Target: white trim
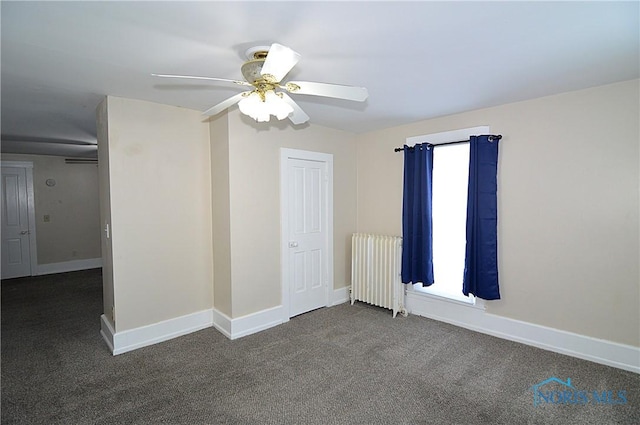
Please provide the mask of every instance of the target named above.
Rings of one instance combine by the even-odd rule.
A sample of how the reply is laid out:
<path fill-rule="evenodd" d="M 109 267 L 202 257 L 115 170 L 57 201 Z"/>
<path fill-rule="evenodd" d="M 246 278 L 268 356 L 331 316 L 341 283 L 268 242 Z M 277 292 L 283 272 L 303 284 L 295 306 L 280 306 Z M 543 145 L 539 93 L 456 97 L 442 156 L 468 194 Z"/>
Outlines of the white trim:
<path fill-rule="evenodd" d="M 486 334 L 555 352 L 638 373 L 640 373 L 640 348 L 586 336 L 504 317 L 486 313 L 484 309 L 449 300 L 442 299 L 413 291 L 406 291 L 407 308 L 411 313 L 451 324 Z"/>
<path fill-rule="evenodd" d="M 436 291 L 427 291 L 428 287 L 421 287 L 420 283 L 416 284 L 405 285 L 405 290 L 406 294 L 413 293 L 419 296 L 424 296 L 433 299 L 455 304 L 466 307 L 485 310 L 484 300 L 475 297 L 471 295 L 467 298 L 450 296 L 450 294 Z"/>
<path fill-rule="evenodd" d="M 101 316 L 101 328 L 100 333 L 109 348 L 112 353 L 114 352 L 114 337 L 115 331 L 113 326 L 109 320 L 103 313 Z"/>
<path fill-rule="evenodd" d="M 324 158 L 327 165 L 326 197 L 327 227 L 327 237 L 325 242 L 327 250 L 327 272 L 326 287 L 326 306 L 330 306 L 332 302 L 330 295 L 334 295 L 331 292 L 334 287 L 334 252 L 333 248 L 334 244 L 334 221 L 333 223 L 334 211 L 333 176 L 334 176 L 333 163 L 333 154 L 320 154 L 322 158 Z"/>
<path fill-rule="evenodd" d="M 330 290 L 333 286 L 334 278 L 333 225 L 333 154 L 286 148 L 280 148 L 280 198 L 281 230 L 280 234 L 281 254 L 281 297 L 282 301 L 281 310 L 282 317 L 280 323 L 288 322 L 290 316 L 290 303 L 288 274 L 283 271 L 289 270 L 289 251 L 288 242 L 289 238 L 288 231 L 289 227 L 288 206 L 288 159 L 298 159 L 325 163 L 327 168 L 326 192 L 327 226 L 327 237 L 324 242 L 327 256 L 327 272 L 325 299 L 325 306 L 331 305 Z"/>
<path fill-rule="evenodd" d="M 283 318 L 283 306 L 278 306 L 264 310 L 237 318 L 231 319 L 225 314 L 213 308 L 213 326 L 228 338 L 232 340 L 256 333 L 284 323 Z"/>
<path fill-rule="evenodd" d="M 102 268 L 102 258 L 89 259 L 75 260 L 63 262 L 44 264 L 38 265 L 34 275 L 42 275 L 60 273 L 97 268 Z"/>
<path fill-rule="evenodd" d="M 213 308 L 213 326 L 225 336 L 230 339 L 236 339 L 268 329 L 289 321 L 289 317 L 283 319 L 286 315 L 284 306 L 280 305 L 275 307 L 264 310 L 237 318 L 232 319 L 225 314 Z M 328 306 L 332 306 L 344 303 L 349 301 L 349 296 L 350 286 L 332 290 Z"/>
<path fill-rule="evenodd" d="M 127 331 L 116 333 L 113 325 L 105 315 L 101 314 L 101 328 L 100 333 L 113 355 L 120 354 L 177 337 L 212 326 L 226 337 L 232 340 L 253 334 L 282 324 L 282 305 L 234 319 L 232 319 L 215 308 L 146 326 Z M 348 286 L 334 291 L 336 297 L 333 306 L 348 301 Z"/>
<path fill-rule="evenodd" d="M 481 135 L 490 133 L 490 126 L 479 126 L 468 128 L 430 134 L 410 137 L 406 138 L 406 146 L 412 146 L 416 144 L 428 142 L 432 144 L 440 144 L 454 141 L 467 140 L 473 135 Z"/>
<path fill-rule="evenodd" d="M 30 263 L 30 267 L 31 275 L 35 275 L 38 266 L 37 255 L 36 219 L 35 216 L 35 198 L 33 176 L 33 163 L 30 163 L 30 166 L 25 166 L 26 175 L 27 191 L 28 216 L 29 224 Z"/>
<path fill-rule="evenodd" d="M 0 161 L 0 167 L 15 168 L 24 168 L 26 177 L 27 195 L 28 224 L 29 236 L 30 264 L 30 275 L 32 276 L 37 275 L 37 269 L 38 265 L 37 258 L 37 243 L 36 230 L 35 207 L 35 199 L 33 177 L 33 171 L 34 165 L 32 161 Z"/>
<path fill-rule="evenodd" d="M 332 298 L 331 303 L 330 305 L 333 306 L 341 304 L 350 301 L 350 292 L 351 286 L 347 286 L 342 288 L 336 289 L 334 289 Z"/>
<path fill-rule="evenodd" d="M 101 333 L 105 341 L 112 351 L 113 355 L 125 353 L 133 350 L 165 341 L 194 332 L 213 326 L 213 311 L 209 309 L 144 326 L 133 329 L 119 332 L 115 332 L 105 315 L 101 315 Z"/>
<path fill-rule="evenodd" d="M 33 169 L 34 167 L 33 162 L 31 161 L 8 161 L 2 160 L 0 166 L 4 168 L 4 167 L 13 168 L 29 168 Z"/>
<path fill-rule="evenodd" d="M 232 339 L 232 319 L 225 314 L 221 312 L 214 308 L 213 309 L 213 327 L 219 331 L 225 336 L 230 339 Z"/>

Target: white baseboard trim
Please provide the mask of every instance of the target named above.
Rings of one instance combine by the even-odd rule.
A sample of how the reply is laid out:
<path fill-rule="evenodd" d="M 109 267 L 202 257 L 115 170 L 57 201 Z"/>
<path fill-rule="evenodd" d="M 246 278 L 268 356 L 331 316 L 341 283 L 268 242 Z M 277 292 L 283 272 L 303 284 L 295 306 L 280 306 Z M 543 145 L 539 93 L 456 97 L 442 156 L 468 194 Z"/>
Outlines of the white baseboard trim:
<path fill-rule="evenodd" d="M 458 303 L 454 303 L 423 294 L 407 291 L 406 296 L 407 309 L 411 313 L 466 328 L 471 330 L 555 352 L 634 372 L 640 374 L 640 348 L 586 336 L 530 323 L 486 313 L 483 309 L 473 308 Z"/>
<path fill-rule="evenodd" d="M 244 316 L 232 319 L 225 314 L 213 308 L 213 326 L 229 339 L 237 339 L 281 324 L 286 322 L 283 318 L 283 306 L 278 306 L 264 310 Z M 332 291 L 329 306 L 337 305 L 346 302 L 350 299 L 349 292 L 350 286 L 340 288 Z"/>
<path fill-rule="evenodd" d="M 89 259 L 75 260 L 57 263 L 41 264 L 37 266 L 36 275 L 42 275 L 60 273 L 90 269 L 102 267 L 102 258 Z"/>
<path fill-rule="evenodd" d="M 101 316 L 101 329 L 100 333 L 105 341 L 109 348 L 112 353 L 114 352 L 114 336 L 115 332 L 114 328 L 112 324 L 103 313 Z"/>
<path fill-rule="evenodd" d="M 336 289 L 334 289 L 333 294 L 332 300 L 331 301 L 330 306 L 334 306 L 337 305 L 350 301 L 350 286 L 347 286 L 342 288 Z"/>
<path fill-rule="evenodd" d="M 213 327 L 219 331 L 225 336 L 230 339 L 232 339 L 232 328 L 231 324 L 233 320 L 225 314 L 219 311 L 214 307 L 213 310 Z"/>
<path fill-rule="evenodd" d="M 225 314 L 214 308 L 130 330 L 115 333 L 114 327 L 105 315 L 101 315 L 101 329 L 100 333 L 114 355 L 120 354 L 177 337 L 212 326 L 228 338 L 232 340 L 256 333 L 284 323 L 283 305 L 275 307 L 244 316 L 232 319 Z M 333 291 L 332 295 L 331 306 L 349 301 L 349 287 L 343 287 Z"/>
<path fill-rule="evenodd" d="M 209 309 L 133 329 L 119 332 L 115 332 L 112 325 L 104 315 L 101 316 L 101 334 L 114 355 L 122 354 L 133 350 L 165 341 L 197 331 L 213 326 L 213 311 Z"/>
<path fill-rule="evenodd" d="M 278 306 L 264 310 L 244 316 L 232 319 L 223 313 L 213 308 L 213 326 L 229 339 L 235 339 L 265 330 L 278 325 L 284 323 L 283 318 L 282 306 Z"/>

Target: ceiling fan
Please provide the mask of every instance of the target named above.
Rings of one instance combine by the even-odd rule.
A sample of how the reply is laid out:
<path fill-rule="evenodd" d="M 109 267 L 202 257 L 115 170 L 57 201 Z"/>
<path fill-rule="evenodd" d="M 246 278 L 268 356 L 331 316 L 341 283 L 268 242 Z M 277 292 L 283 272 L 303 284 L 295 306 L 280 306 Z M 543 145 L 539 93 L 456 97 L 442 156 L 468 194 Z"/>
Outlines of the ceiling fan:
<path fill-rule="evenodd" d="M 275 43 L 270 46 L 258 46 L 248 49 L 246 53 L 248 60 L 240 69 L 246 81 L 209 77 L 161 74 L 151 74 L 157 77 L 189 79 L 216 81 L 251 87 L 251 89 L 235 95 L 204 111 L 202 115 L 213 116 L 238 103 L 240 111 L 259 122 L 269 122 L 271 114 L 280 120 L 288 118 L 295 124 L 302 124 L 308 121 L 309 117 L 294 101 L 287 93 L 321 96 L 354 101 L 364 101 L 368 96 L 367 88 L 314 82 L 300 81 L 281 82 L 284 78 L 300 59 L 301 55 L 286 46 Z"/>

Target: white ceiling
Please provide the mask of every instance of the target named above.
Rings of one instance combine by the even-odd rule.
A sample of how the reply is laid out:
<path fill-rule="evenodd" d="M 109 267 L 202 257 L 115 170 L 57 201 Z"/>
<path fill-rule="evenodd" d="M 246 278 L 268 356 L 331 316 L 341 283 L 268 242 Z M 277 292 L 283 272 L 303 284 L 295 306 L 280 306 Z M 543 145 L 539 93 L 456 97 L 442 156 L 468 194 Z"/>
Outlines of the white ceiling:
<path fill-rule="evenodd" d="M 368 87 L 370 97 L 365 104 L 301 95 L 294 98 L 310 117 L 312 123 L 358 133 L 381 129 L 429 118 L 640 77 L 639 2 L 270 2 L 1 2 L 1 126 L 3 152 L 95 156 L 95 108 L 105 95 L 133 98 L 203 110 L 240 91 L 233 85 L 159 79 L 150 73 L 191 74 L 241 80 L 240 68 L 249 47 L 277 42 L 295 49 L 303 57 L 287 78 Z"/>

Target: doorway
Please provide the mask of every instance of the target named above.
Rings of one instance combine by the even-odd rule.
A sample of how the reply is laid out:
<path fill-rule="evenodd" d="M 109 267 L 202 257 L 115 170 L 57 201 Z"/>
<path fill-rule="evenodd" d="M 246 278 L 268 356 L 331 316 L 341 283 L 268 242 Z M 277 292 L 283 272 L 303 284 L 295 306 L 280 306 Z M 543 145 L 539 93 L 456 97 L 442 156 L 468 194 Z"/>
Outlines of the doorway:
<path fill-rule="evenodd" d="M 33 163 L 24 161 L 2 161 L 1 165 L 2 175 L 1 191 L 2 205 L 2 215 L 1 279 L 7 279 L 35 275 L 37 260 L 36 250 L 35 215 L 33 180 Z"/>
<path fill-rule="evenodd" d="M 329 295 L 333 288 L 333 155 L 330 154 L 282 148 L 281 153 L 281 251 L 282 301 L 284 309 L 284 322 L 294 316 L 329 305 Z"/>

